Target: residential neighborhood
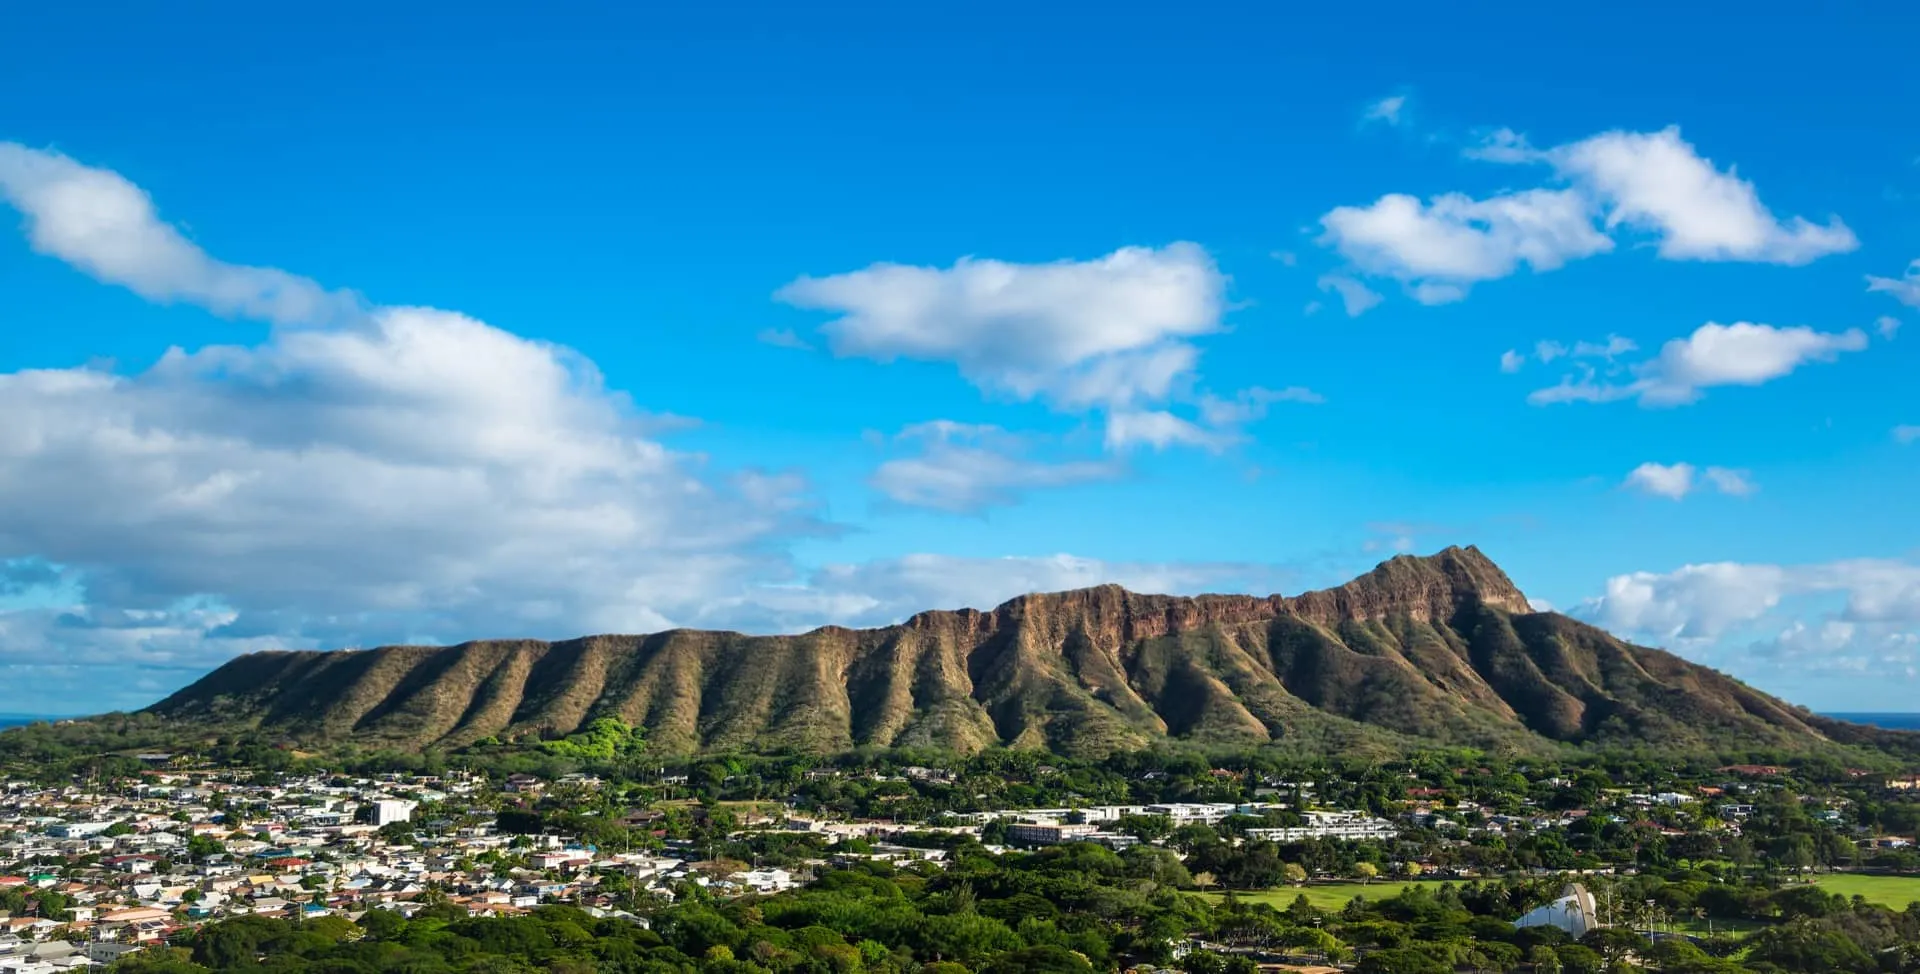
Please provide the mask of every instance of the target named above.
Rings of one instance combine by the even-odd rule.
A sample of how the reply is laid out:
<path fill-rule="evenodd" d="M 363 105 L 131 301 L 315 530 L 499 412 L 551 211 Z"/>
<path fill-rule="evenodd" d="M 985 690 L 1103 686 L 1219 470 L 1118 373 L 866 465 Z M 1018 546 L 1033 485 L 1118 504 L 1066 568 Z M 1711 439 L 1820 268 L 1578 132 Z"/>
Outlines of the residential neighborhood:
<path fill-rule="evenodd" d="M 124 953 L 175 942 L 207 922 L 250 915 L 299 920 L 389 910 L 405 917 L 442 903 L 475 915 L 513 916 L 553 903 L 646 927 L 652 907 L 670 904 L 691 888 L 710 898 L 773 894 L 803 886 L 826 872 L 865 863 L 939 870 L 954 841 L 979 841 L 993 854 L 1085 842 L 1119 851 L 1146 844 L 1167 846 L 1179 860 L 1231 874 L 1238 848 L 1376 849 L 1403 875 L 1490 876 L 1512 864 L 1482 863 L 1475 851 L 1496 843 L 1570 847 L 1605 826 L 1659 837 L 1676 848 L 1737 840 L 1761 803 L 1777 814 L 1784 787 L 1777 768 L 1731 767 L 1708 773 L 1712 782 L 1638 790 L 1564 778 L 1547 779 L 1548 801 L 1476 789 L 1408 772 L 1400 799 L 1381 811 L 1320 807 L 1315 784 L 1217 770 L 1199 779 L 1228 780 L 1261 800 L 1069 804 L 963 812 L 938 811 L 917 822 L 863 817 L 828 808 L 805 791 L 783 801 L 654 801 L 620 811 L 606 781 L 591 775 L 484 774 L 476 771 L 360 776 L 219 770 L 153 754 L 139 775 L 109 784 L 0 781 L 0 974 L 39 974 L 111 962 Z M 1912 836 L 1886 834 L 1852 823 L 1853 799 L 1832 790 L 1792 796 L 1792 807 L 1852 851 L 1819 855 L 1871 856 L 1912 847 Z M 956 787 L 956 770 L 915 767 L 886 771 L 822 766 L 801 776 L 811 789 Z M 583 805 L 612 810 L 603 819 L 580 818 L 601 840 L 565 832 L 530 810 Z M 1634 867 L 1615 858 L 1573 856 L 1535 868 L 1605 874 Z M 1323 855 L 1305 855 L 1299 877 L 1333 879 L 1357 873 L 1350 851 L 1341 865 Z M 714 852 L 715 840 L 733 849 L 766 849 L 768 861 L 750 862 Z M 686 774 L 661 774 L 662 787 L 685 786 Z M 1904 780 L 1892 777 L 1881 790 L 1903 794 Z"/>

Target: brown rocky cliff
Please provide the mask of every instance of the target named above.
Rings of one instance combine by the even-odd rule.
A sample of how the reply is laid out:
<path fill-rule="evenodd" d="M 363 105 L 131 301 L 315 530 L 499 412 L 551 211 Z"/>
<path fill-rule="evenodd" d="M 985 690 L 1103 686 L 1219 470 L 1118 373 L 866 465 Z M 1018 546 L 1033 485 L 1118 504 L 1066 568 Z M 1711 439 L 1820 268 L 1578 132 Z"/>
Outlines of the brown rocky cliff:
<path fill-rule="evenodd" d="M 1470 547 L 1392 559 L 1343 586 L 1293 597 L 1147 595 L 1112 586 L 1020 596 L 991 610 L 924 611 L 898 626 L 765 637 L 687 630 L 643 636 L 599 636 L 564 642 L 508 641 L 327 653 L 255 654 L 237 659 L 150 709 L 164 717 L 243 725 L 288 739 L 353 740 L 382 745 L 458 747 L 483 738 L 532 738 L 568 733 L 603 715 L 643 725 L 659 748 L 666 751 L 917 746 L 969 751 L 997 744 L 1092 754 L 1174 738 L 1221 744 L 1360 740 L 1381 734 L 1487 746 L 1594 740 L 1698 746 L 1733 732 L 1749 743 L 1789 744 L 1823 739 L 1794 710 L 1731 679 L 1657 651 L 1634 647 L 1569 618 L 1532 612 L 1524 593 L 1483 553 Z"/>
<path fill-rule="evenodd" d="M 1309 593 L 1288 601 L 1296 612 L 1308 620 L 1327 626 L 1342 620 L 1374 620 L 1401 613 L 1421 621 L 1447 620 L 1460 609 L 1475 602 L 1520 615 L 1531 611 L 1529 601 L 1505 573 L 1474 546 L 1449 548 L 1431 557 L 1401 555 L 1379 565 L 1373 571 L 1337 588 Z"/>

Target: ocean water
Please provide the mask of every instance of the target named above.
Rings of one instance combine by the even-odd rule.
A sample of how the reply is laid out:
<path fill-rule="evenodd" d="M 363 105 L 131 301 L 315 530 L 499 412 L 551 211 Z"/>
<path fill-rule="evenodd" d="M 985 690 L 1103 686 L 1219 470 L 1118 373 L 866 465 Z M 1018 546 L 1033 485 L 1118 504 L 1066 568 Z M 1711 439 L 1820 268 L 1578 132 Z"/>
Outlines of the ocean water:
<path fill-rule="evenodd" d="M 1866 724 L 1886 729 L 1903 730 L 1920 730 L 1920 713 L 1830 713 L 1825 716 L 1854 723 Z"/>
<path fill-rule="evenodd" d="M 2 729 L 30 724 L 38 721 L 65 719 L 65 717 L 58 716 L 0 713 L 0 729 Z"/>

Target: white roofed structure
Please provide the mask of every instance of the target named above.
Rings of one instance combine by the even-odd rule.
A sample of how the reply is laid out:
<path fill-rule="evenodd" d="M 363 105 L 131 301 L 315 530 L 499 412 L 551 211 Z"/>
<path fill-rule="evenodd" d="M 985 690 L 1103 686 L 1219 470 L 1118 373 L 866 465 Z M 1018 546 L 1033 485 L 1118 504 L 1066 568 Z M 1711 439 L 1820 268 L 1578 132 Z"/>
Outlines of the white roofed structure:
<path fill-rule="evenodd" d="M 1601 927 L 1594 897 L 1583 885 L 1575 883 L 1566 887 L 1561 896 L 1553 902 L 1530 911 L 1513 922 L 1516 929 L 1543 926 L 1555 926 L 1565 931 L 1577 940 L 1589 931 Z"/>

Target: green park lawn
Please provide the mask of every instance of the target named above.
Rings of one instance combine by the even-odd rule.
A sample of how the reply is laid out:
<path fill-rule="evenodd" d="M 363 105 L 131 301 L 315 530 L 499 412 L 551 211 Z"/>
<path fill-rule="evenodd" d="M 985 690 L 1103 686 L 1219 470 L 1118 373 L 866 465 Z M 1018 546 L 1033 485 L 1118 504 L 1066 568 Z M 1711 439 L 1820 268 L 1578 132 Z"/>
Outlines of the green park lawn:
<path fill-rule="evenodd" d="M 1910 903 L 1920 902 L 1920 877 L 1890 876 L 1841 873 L 1817 877 L 1815 881 L 1824 890 L 1850 897 L 1860 895 L 1870 902 L 1903 911 Z"/>
<path fill-rule="evenodd" d="M 1283 910 L 1292 904 L 1297 897 L 1304 894 L 1312 905 L 1323 910 L 1338 911 L 1356 896 L 1377 900 L 1396 895 L 1404 886 L 1440 882 L 1436 880 L 1379 879 L 1367 884 L 1357 882 L 1311 883 L 1299 887 L 1288 886 L 1256 891 L 1233 891 L 1233 895 L 1244 901 L 1255 903 L 1266 903 Z M 1222 891 L 1211 891 L 1205 895 L 1216 901 L 1224 898 L 1226 894 Z"/>

